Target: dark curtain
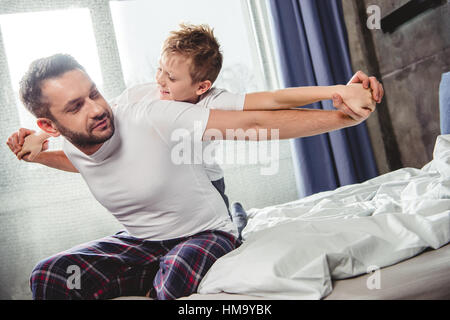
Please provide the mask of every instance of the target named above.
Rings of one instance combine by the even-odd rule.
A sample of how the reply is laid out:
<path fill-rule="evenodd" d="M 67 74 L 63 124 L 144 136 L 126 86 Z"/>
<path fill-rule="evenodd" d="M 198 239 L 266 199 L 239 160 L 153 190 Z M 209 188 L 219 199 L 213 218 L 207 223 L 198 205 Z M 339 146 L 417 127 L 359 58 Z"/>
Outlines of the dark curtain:
<path fill-rule="evenodd" d="M 343 18 L 342 5 L 340 1 L 332 0 L 269 0 L 271 12 L 273 18 L 279 59 L 283 81 L 285 87 L 307 86 L 327 86 L 347 83 L 353 74 L 350 62 L 347 36 Z M 365 123 L 357 126 L 317 136 L 292 140 L 293 158 L 298 191 L 300 198 L 322 191 L 332 190 L 345 185 L 363 182 L 378 175 L 371 144 Z M 313 104 L 305 107 L 329 110 L 334 109 L 331 100 Z"/>

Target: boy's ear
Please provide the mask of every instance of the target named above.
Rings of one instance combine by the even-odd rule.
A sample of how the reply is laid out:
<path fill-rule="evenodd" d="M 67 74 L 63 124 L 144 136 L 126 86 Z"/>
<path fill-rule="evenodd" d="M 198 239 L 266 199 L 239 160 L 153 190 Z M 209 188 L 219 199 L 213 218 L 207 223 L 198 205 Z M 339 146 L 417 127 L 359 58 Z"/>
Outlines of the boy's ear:
<path fill-rule="evenodd" d="M 55 123 L 51 120 L 47 118 L 38 118 L 37 120 L 37 124 L 39 127 L 39 128 L 53 137 L 57 137 L 60 136 L 60 132 L 59 131 L 54 124 Z"/>
<path fill-rule="evenodd" d="M 198 83 L 196 94 L 200 96 L 201 95 L 208 91 L 212 86 L 212 85 L 211 81 L 207 80 L 203 81 Z"/>

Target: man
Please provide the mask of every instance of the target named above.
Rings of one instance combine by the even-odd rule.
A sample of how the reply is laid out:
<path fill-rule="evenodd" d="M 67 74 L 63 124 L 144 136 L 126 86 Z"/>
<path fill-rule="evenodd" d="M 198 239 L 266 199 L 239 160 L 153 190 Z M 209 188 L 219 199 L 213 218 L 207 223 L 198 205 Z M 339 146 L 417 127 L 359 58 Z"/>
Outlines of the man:
<path fill-rule="evenodd" d="M 280 140 L 313 135 L 356 125 L 367 118 L 374 109 L 370 94 L 366 95 L 362 91 L 359 106 L 344 106 L 357 111 L 360 117 L 356 120 L 340 111 L 300 110 L 259 111 L 238 112 L 206 109 L 185 103 L 170 101 L 141 100 L 129 103 L 122 99 L 113 109 L 108 105 L 81 66 L 70 56 L 57 55 L 35 61 L 21 83 L 21 98 L 24 103 L 38 118 L 39 127 L 52 136 L 64 135 L 64 152 L 72 164 L 82 175 L 96 199 L 112 213 L 125 227 L 127 231 L 73 248 L 41 261 L 32 271 L 31 286 L 34 299 L 106 299 L 124 295 L 144 295 L 150 291 L 150 296 L 159 299 L 173 299 L 193 293 L 203 277 L 216 260 L 240 245 L 235 227 L 229 218 L 225 204 L 210 182 L 202 165 L 191 164 L 175 165 L 171 158 L 171 150 L 177 142 L 172 140 L 172 132 L 183 129 L 194 143 L 214 137 L 226 137 L 227 130 L 254 130 L 257 139 L 263 139 L 266 132 L 271 139 L 272 129 L 277 130 Z M 67 270 L 74 266 L 81 269 L 80 286 L 73 288 L 67 285 Z M 53 156 L 49 153 L 41 152 L 34 161 L 48 165 Z M 16 150 L 19 134 L 15 134 L 8 142 L 12 151 Z"/>

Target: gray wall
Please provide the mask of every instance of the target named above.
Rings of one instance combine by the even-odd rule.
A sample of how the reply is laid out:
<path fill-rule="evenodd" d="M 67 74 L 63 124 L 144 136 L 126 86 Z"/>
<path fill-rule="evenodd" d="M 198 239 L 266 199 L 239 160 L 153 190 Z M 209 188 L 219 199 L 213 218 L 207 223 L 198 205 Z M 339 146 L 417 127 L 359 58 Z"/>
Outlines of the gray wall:
<path fill-rule="evenodd" d="M 439 108 L 438 91 L 441 74 L 450 70 L 450 1 L 443 1 L 442 5 L 424 12 L 402 25 L 392 33 L 385 33 L 381 30 L 369 30 L 366 26 L 367 17 L 366 10 L 369 5 L 379 5 L 382 18 L 409 0 L 343 0 L 344 15 L 348 31 L 352 63 L 355 70 L 361 69 L 377 76 L 383 82 L 386 94 L 384 101 L 378 108 L 378 110 L 368 122 L 369 131 L 375 151 L 377 164 L 381 174 L 402 167 L 421 167 L 431 160 L 435 140 L 439 132 Z"/>

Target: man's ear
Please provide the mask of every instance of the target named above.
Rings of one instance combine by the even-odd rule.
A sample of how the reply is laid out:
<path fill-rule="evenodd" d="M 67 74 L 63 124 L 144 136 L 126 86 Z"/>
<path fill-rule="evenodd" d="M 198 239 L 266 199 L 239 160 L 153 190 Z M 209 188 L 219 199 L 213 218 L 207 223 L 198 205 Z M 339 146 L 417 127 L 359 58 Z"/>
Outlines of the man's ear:
<path fill-rule="evenodd" d="M 37 120 L 37 124 L 39 127 L 39 128 L 53 137 L 57 137 L 60 136 L 60 132 L 59 131 L 56 127 L 53 121 L 47 118 L 38 118 Z"/>
<path fill-rule="evenodd" d="M 200 96 L 201 95 L 208 91 L 212 86 L 212 85 L 211 81 L 207 80 L 203 81 L 198 83 L 196 94 Z"/>

